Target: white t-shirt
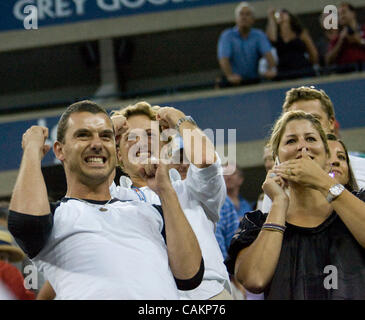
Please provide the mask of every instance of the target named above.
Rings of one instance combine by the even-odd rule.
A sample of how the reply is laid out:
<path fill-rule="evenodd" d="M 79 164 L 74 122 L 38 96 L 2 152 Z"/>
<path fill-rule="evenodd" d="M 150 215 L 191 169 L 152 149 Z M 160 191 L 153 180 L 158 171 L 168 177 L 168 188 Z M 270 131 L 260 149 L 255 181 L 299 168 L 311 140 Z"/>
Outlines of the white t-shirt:
<path fill-rule="evenodd" d="M 359 189 L 365 188 L 365 158 L 357 157 L 358 156 L 349 155 L 350 164 L 352 168 L 356 181 L 358 185 Z M 261 211 L 264 213 L 268 213 L 270 211 L 272 203 L 271 199 L 270 199 L 265 193 Z"/>
<path fill-rule="evenodd" d="M 54 213 L 54 225 L 50 236 L 45 246 L 37 256 L 32 259 L 44 274 L 57 294 L 56 299 L 124 299 L 129 300 L 140 299 L 179 299 L 178 293 L 174 278 L 169 266 L 166 244 L 161 233 L 163 226 L 163 218 L 157 209 L 148 204 L 138 201 L 123 202 L 116 200 L 106 205 L 107 211 L 103 212 L 98 209 L 103 205 L 91 204 L 75 199 L 69 198 L 60 203 Z"/>
<path fill-rule="evenodd" d="M 204 261 L 205 270 L 202 283 L 196 289 L 185 291 L 179 291 L 181 299 L 206 300 L 218 294 L 225 288 L 231 293 L 230 281 L 228 273 L 223 261 L 224 259 L 214 234 L 215 228 L 215 224 L 219 218 L 219 213 L 226 196 L 226 189 L 222 173 L 222 168 L 219 159 L 216 163 L 206 168 L 201 169 L 191 164 L 188 171 L 186 180 L 177 179 L 171 182 L 178 196 L 181 207 L 195 234 L 199 243 Z M 160 200 L 156 193 L 146 186 L 138 189 L 131 188 L 132 184 L 129 178 L 122 176 L 120 180 L 120 186 L 112 185 L 110 191 L 113 197 L 121 199 L 132 199 L 144 201 L 156 204 L 160 204 Z M 179 176 L 178 172 L 174 169 L 170 169 L 175 172 L 171 176 Z"/>

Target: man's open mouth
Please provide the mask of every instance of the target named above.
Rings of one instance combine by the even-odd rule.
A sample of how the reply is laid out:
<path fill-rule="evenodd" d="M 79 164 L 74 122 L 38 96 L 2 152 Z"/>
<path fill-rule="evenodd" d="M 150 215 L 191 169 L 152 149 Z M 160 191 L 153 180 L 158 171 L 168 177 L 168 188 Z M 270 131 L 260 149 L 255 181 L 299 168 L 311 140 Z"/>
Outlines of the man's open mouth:
<path fill-rule="evenodd" d="M 91 164 L 95 164 L 100 165 L 101 163 L 101 165 L 105 163 L 107 159 L 105 158 L 107 157 L 99 156 L 88 156 L 84 159 L 86 163 Z"/>

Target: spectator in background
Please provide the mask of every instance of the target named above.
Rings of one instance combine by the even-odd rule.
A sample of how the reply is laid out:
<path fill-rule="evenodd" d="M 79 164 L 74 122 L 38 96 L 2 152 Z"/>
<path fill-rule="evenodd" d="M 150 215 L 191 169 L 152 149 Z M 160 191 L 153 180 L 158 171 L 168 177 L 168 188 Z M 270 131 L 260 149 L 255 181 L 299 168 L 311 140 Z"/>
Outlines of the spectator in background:
<path fill-rule="evenodd" d="M 8 208 L 9 206 L 9 202 L 5 201 L 0 201 L 0 231 L 4 231 L 8 232 L 8 218 L 9 212 Z M 11 263 L 14 266 L 20 271 L 23 277 L 27 276 L 24 272 L 25 268 L 29 265 L 34 265 L 31 261 L 27 256 L 23 254 L 24 258 Z M 42 272 L 38 271 L 37 272 L 37 284 L 32 284 L 32 289 L 35 294 L 37 294 L 39 289 L 44 284 L 45 280 Z M 18 244 L 13 240 L 15 239 L 11 238 L 13 242 L 12 241 L 12 246 L 16 247 L 20 250 L 21 250 L 18 246 Z"/>
<path fill-rule="evenodd" d="M 252 210 L 251 206 L 243 198 L 239 196 L 239 190 L 244 180 L 243 177 L 243 173 L 242 169 L 231 164 L 229 164 L 224 168 L 226 172 L 234 172 L 231 174 L 224 174 L 227 190 L 227 195 L 226 200 L 220 212 L 220 219 L 217 224 L 216 237 L 225 259 L 227 258 L 228 250 L 233 236 L 237 230 L 240 221 L 245 213 Z M 263 294 L 255 294 L 250 292 L 243 287 L 231 273 L 230 278 L 232 286 L 232 294 L 235 300 L 259 300 L 263 299 Z M 243 212 L 241 218 L 237 212 L 237 208 L 232 199 L 239 205 L 243 199 L 242 212 Z"/>
<path fill-rule="evenodd" d="M 235 8 L 235 14 L 236 26 L 222 32 L 218 42 L 218 59 L 220 67 L 224 75 L 218 85 L 222 87 L 226 86 L 239 85 L 246 83 L 255 82 L 259 82 L 258 67 L 259 59 L 264 56 L 267 59 L 269 67 L 264 76 L 265 78 L 270 79 L 274 78 L 276 74 L 274 69 L 275 65 L 274 59 L 271 53 L 271 46 L 266 36 L 262 31 L 252 27 L 255 21 L 253 8 L 247 2 L 242 2 Z"/>
<path fill-rule="evenodd" d="M 220 217 L 216 227 L 215 235 L 224 258 L 225 260 L 227 256 L 227 251 L 230 245 L 231 240 L 237 229 L 239 225 L 239 218 L 237 212 L 233 203 L 229 197 L 227 196 L 223 205 L 220 212 Z M 234 300 L 246 300 L 246 292 L 242 285 L 232 276 L 230 276 L 231 285 L 232 291 L 232 295 Z M 223 167 L 224 171 L 224 176 L 225 178 L 228 172 L 233 172 L 228 170 L 234 170 L 232 165 L 227 165 Z"/>
<path fill-rule="evenodd" d="M 239 223 L 239 219 L 237 213 L 233 204 L 231 200 L 227 197 L 221 209 L 220 214 L 220 218 L 217 224 L 216 228 L 215 235 L 224 258 L 226 258 L 228 249 L 230 244 L 230 242 L 238 227 Z"/>
<path fill-rule="evenodd" d="M 244 174 L 243 169 L 238 166 L 236 168 L 232 168 L 230 172 L 234 170 L 233 174 L 224 176 L 225 181 L 227 190 L 227 195 L 233 204 L 237 212 L 239 219 L 242 219 L 246 212 L 252 211 L 252 205 L 245 199 L 240 195 L 240 189 L 244 181 Z"/>
<path fill-rule="evenodd" d="M 224 258 L 226 258 L 228 249 L 232 238 L 238 227 L 239 223 L 239 218 L 234 204 L 227 194 L 227 196 L 224 203 L 220 211 L 220 215 L 219 220 L 216 227 L 215 235 L 221 250 Z M 224 173 L 224 178 L 226 182 L 227 176 L 227 172 L 233 172 L 227 170 L 234 170 L 232 165 L 227 165 L 223 167 Z M 228 195 L 228 189 L 227 192 Z"/>
<path fill-rule="evenodd" d="M 278 57 L 278 72 L 277 79 L 292 78 L 315 75 L 313 65 L 318 65 L 318 52 L 308 31 L 303 28 L 298 18 L 285 9 L 277 11 L 274 9 L 270 9 L 268 13 L 268 21 L 266 29 L 266 34 L 273 45 L 276 49 Z"/>
<path fill-rule="evenodd" d="M 322 67 L 326 65 L 326 56 L 329 50 L 330 44 L 338 35 L 338 29 L 330 28 L 326 28 L 324 25 L 324 19 L 330 14 L 328 13 L 322 13 L 319 18 L 319 22 L 321 30 L 321 34 L 320 38 L 316 41 L 316 47 L 318 51 L 319 59 L 319 63 Z"/>
<path fill-rule="evenodd" d="M 339 18 L 340 31 L 337 37 L 336 37 L 331 41 L 329 50 L 326 56 L 326 60 L 327 64 L 333 64 L 344 65 L 359 62 L 365 62 L 365 25 L 360 25 L 357 20 L 355 9 L 352 5 L 346 2 L 342 2 L 338 10 Z"/>
<path fill-rule="evenodd" d="M 21 249 L 14 245 L 14 241 L 11 235 L 8 231 L 2 230 L 4 231 L 0 231 L 0 281 L 5 287 L 16 299 L 23 300 L 35 300 L 35 294 L 24 287 L 24 278 L 22 274 L 12 263 L 20 262 L 24 260 L 25 256 Z"/>

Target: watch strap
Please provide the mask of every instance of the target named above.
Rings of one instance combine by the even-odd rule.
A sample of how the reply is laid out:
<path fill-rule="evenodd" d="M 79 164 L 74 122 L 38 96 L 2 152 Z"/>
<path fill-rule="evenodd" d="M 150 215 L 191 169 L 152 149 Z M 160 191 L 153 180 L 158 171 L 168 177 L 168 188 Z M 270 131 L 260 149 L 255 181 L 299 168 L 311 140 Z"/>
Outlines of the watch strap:
<path fill-rule="evenodd" d="M 177 121 L 175 128 L 179 133 L 179 130 L 182 123 L 186 121 L 191 123 L 195 125 L 197 125 L 193 118 L 190 116 L 186 116 L 181 118 Z"/>

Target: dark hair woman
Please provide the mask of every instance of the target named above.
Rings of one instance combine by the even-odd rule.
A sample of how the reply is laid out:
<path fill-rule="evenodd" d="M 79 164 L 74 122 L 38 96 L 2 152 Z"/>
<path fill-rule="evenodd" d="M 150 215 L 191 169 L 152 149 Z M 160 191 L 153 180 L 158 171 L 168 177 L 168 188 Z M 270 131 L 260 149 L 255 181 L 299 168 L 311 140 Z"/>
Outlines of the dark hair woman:
<path fill-rule="evenodd" d="M 281 79 L 307 76 L 311 76 L 315 75 L 312 65 L 317 65 L 319 61 L 318 52 L 310 35 L 302 26 L 298 18 L 285 9 L 277 11 L 270 9 L 268 13 L 268 21 L 266 29 L 266 34 L 276 49 L 279 62 L 278 65 L 278 74 L 277 78 Z"/>

